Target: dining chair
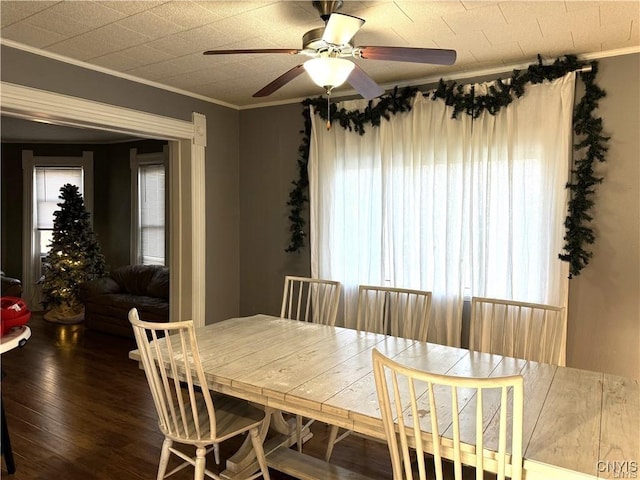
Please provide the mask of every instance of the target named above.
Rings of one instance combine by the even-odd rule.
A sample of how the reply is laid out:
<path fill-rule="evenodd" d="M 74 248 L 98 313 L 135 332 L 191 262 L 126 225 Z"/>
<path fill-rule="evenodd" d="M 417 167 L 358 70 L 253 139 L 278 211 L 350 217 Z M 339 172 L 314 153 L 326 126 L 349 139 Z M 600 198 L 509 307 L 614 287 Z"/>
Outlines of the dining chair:
<path fill-rule="evenodd" d="M 426 342 L 429 326 L 432 292 L 391 287 L 359 285 L 356 324 L 356 330 L 375 333 L 388 334 L 393 336 L 417 340 Z M 329 462 L 335 445 L 352 433 L 349 429 L 338 436 L 339 427 L 332 425 L 329 433 L 325 458 Z"/>
<path fill-rule="evenodd" d="M 195 467 L 194 480 L 203 480 L 205 475 L 216 480 L 222 480 L 220 476 L 206 468 L 205 455 L 213 450 L 215 446 L 228 439 L 248 432 L 260 468 L 258 472 L 246 477 L 247 480 L 261 476 L 266 480 L 270 479 L 259 430 L 265 419 L 265 412 L 240 399 L 210 392 L 200 359 L 192 321 L 166 322 L 146 322 L 140 320 L 137 309 L 133 308 L 128 314 L 159 420 L 158 425 L 165 438 L 162 447 L 157 476 L 158 480 L 166 478 L 190 464 Z M 196 450 L 196 456 L 192 458 L 174 447 L 174 442 L 194 446 Z M 171 453 L 181 458 L 183 462 L 166 474 Z"/>
<path fill-rule="evenodd" d="M 481 378 L 448 376 L 419 370 L 396 362 L 374 349 L 372 354 L 375 380 L 378 400 L 391 459 L 394 480 L 427 480 L 425 453 L 432 456 L 436 480 L 443 480 L 443 458 L 453 461 L 453 473 L 455 480 L 463 480 L 463 465 L 475 467 L 477 480 L 482 480 L 485 471 L 497 474 L 497 480 L 503 480 L 507 477 L 516 480 L 522 479 L 523 377 L 519 375 Z"/>
<path fill-rule="evenodd" d="M 384 334 L 422 341 L 426 341 L 428 332 L 432 293 L 427 291 L 388 287 L 361 285 L 359 287 L 356 326 L 356 330 Z"/>
<path fill-rule="evenodd" d="M 335 325 L 340 297 L 341 284 L 337 281 L 295 276 L 285 276 L 281 312 L 280 317 L 328 325 Z"/>
<path fill-rule="evenodd" d="M 566 357 L 566 319 L 564 307 L 491 298 L 473 297 L 471 309 L 469 349 L 479 351 L 564 366 Z"/>
<path fill-rule="evenodd" d="M 296 320 L 333 326 L 335 325 L 340 297 L 341 283 L 336 281 L 296 276 L 285 276 L 281 312 L 280 317 Z M 302 434 L 315 420 L 311 419 L 305 424 L 302 415 L 296 415 L 296 436 L 298 451 L 302 452 L 303 441 Z"/>

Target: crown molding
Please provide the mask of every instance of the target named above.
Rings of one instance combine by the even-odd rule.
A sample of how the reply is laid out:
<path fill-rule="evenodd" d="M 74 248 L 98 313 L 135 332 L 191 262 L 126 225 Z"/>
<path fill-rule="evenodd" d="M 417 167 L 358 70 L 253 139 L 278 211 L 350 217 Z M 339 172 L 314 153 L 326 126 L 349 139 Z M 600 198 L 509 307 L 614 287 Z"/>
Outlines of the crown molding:
<path fill-rule="evenodd" d="M 526 70 L 530 65 L 538 62 L 537 57 L 525 63 L 512 64 L 482 69 L 471 70 L 464 70 L 450 75 L 426 77 L 425 78 L 401 83 L 382 85 L 385 90 L 391 89 L 395 87 L 418 86 L 432 84 L 436 84 L 442 79 L 446 81 L 456 81 L 481 77 L 485 77 L 498 76 L 505 73 L 511 73 L 515 70 Z M 589 61 L 592 60 L 640 53 L 640 46 L 636 46 L 626 48 L 586 54 L 576 55 L 579 60 Z M 552 58 L 543 58 L 543 62 L 546 61 L 550 63 L 556 60 L 556 56 Z"/>

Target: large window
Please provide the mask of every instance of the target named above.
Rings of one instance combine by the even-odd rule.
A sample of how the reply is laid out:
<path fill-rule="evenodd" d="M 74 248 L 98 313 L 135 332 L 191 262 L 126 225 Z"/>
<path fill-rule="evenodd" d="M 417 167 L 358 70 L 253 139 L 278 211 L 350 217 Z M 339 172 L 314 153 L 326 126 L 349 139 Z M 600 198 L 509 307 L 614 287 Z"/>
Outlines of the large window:
<path fill-rule="evenodd" d="M 464 296 L 487 296 L 563 306 L 566 301 L 568 265 L 557 258 L 562 251 L 571 141 L 571 116 L 573 101 L 573 75 L 552 82 L 531 86 L 524 97 L 494 116 L 486 112 L 474 119 L 466 115 L 451 120 L 451 109 L 442 102 L 417 96 L 410 112 L 396 115 L 360 135 L 336 126 L 328 131 L 314 116 L 309 163 L 310 199 L 310 238 L 312 275 L 343 282 L 345 294 L 344 325 L 354 326 L 358 284 L 383 285 L 432 291 L 433 297 L 429 339 L 438 343 L 460 345 Z M 366 109 L 366 101 L 344 102 L 346 110 Z"/>
<path fill-rule="evenodd" d="M 165 179 L 166 165 L 166 151 L 148 154 L 138 154 L 135 148 L 130 153 L 132 176 L 132 250 L 131 255 L 133 264 L 160 265 L 166 265 L 166 183 Z"/>

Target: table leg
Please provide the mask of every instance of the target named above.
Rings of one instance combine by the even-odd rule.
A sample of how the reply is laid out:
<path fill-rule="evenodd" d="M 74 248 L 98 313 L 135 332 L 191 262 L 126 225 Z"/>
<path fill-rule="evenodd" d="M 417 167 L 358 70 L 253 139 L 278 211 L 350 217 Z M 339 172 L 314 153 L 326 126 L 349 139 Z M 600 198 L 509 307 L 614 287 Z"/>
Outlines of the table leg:
<path fill-rule="evenodd" d="M 282 445 L 290 446 L 297 442 L 295 424 L 296 423 L 288 422 L 283 417 L 282 411 L 274 409 L 270 407 L 265 407 L 266 418 L 259 434 L 262 441 L 267 459 L 269 454 Z M 247 438 L 236 453 L 227 460 L 225 474 L 230 477 L 237 473 L 246 469 L 254 463 L 257 464 L 250 438 Z M 265 442 L 266 437 L 270 427 L 279 434 L 281 434 Z M 311 435 L 310 431 L 303 431 L 303 438 L 310 438 Z"/>

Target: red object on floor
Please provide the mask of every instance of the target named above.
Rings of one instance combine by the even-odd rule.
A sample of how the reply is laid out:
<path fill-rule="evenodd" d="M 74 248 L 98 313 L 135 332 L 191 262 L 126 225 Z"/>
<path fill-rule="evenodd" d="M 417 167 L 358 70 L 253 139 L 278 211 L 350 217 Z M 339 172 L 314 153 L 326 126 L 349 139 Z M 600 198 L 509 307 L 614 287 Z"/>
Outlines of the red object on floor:
<path fill-rule="evenodd" d="M 5 296 L 0 298 L 1 307 L 0 314 L 0 336 L 2 336 L 12 328 L 27 323 L 31 317 L 31 313 L 23 299 L 18 297 Z"/>

